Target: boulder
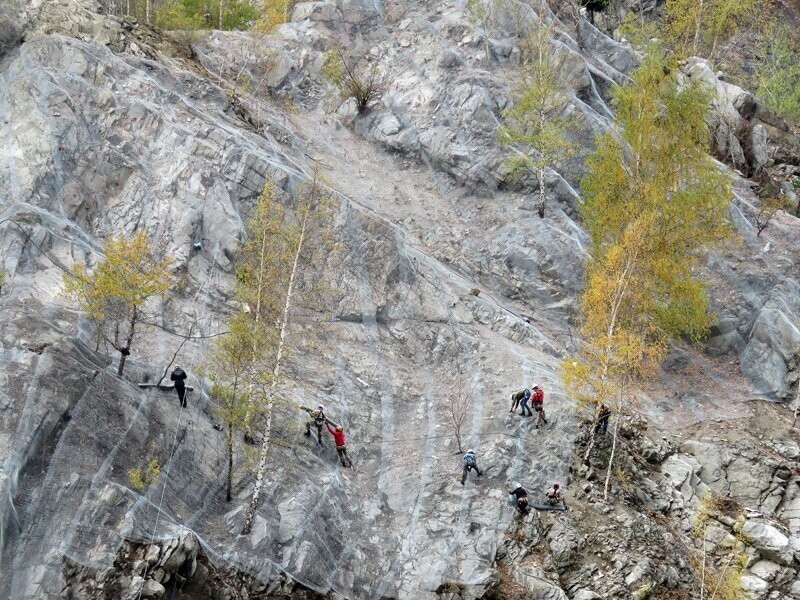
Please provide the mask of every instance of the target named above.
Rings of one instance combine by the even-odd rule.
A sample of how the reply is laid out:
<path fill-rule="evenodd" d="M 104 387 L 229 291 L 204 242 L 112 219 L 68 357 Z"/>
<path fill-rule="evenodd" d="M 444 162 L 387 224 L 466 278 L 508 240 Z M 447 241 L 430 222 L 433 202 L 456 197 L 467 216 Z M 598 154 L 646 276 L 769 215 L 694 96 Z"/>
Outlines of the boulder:
<path fill-rule="evenodd" d="M 549 543 L 552 557 L 555 565 L 560 569 L 567 567 L 575 558 L 579 543 L 574 529 L 566 527 L 559 522 L 554 525 L 548 532 L 546 537 Z"/>
<path fill-rule="evenodd" d="M 794 281 L 787 280 L 771 289 L 767 300 L 759 311 L 749 333 L 747 345 L 740 355 L 741 370 L 766 394 L 776 398 L 786 398 L 789 393 L 788 379 L 790 362 L 794 361 L 800 345 L 800 330 L 797 315 L 800 310 L 800 289 Z"/>
<path fill-rule="evenodd" d="M 697 461 L 688 455 L 671 455 L 660 467 L 662 474 L 672 487 L 678 491 L 685 500 L 689 500 L 694 494 L 692 487 L 692 478 L 698 465 L 693 464 Z"/>
<path fill-rule="evenodd" d="M 749 539 L 752 546 L 756 548 L 761 556 L 782 565 L 790 565 L 794 559 L 794 554 L 789 542 L 789 538 L 774 526 L 754 521 L 747 521 L 742 529 L 742 533 Z"/>
<path fill-rule="evenodd" d="M 781 566 L 768 560 L 760 560 L 750 567 L 750 572 L 754 575 L 763 580 L 768 582 L 773 580 L 781 572 Z"/>
<path fill-rule="evenodd" d="M 546 575 L 542 569 L 530 566 L 521 566 L 514 569 L 514 579 L 528 591 L 530 600 L 568 600 L 568 596 L 559 586 L 548 579 Z"/>
<path fill-rule="evenodd" d="M 751 575 L 746 575 L 741 577 L 741 585 L 751 598 L 759 599 L 765 597 L 769 589 L 769 584 L 758 577 Z"/>

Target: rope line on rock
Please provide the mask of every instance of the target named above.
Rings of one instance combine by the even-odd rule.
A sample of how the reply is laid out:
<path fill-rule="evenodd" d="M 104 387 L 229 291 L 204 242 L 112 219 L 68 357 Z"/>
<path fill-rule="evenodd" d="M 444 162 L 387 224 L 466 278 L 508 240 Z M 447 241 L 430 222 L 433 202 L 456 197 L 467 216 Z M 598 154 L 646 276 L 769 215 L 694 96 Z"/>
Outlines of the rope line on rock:
<path fill-rule="evenodd" d="M 168 462 L 161 494 L 156 515 L 155 523 L 151 535 L 149 545 L 153 545 L 155 538 L 162 510 L 162 505 L 167 484 L 169 480 L 169 474 L 179 430 L 187 392 L 186 390 L 180 404 L 180 408 Z M 141 599 L 144 587 L 146 583 L 146 577 L 149 567 L 149 562 L 145 560 L 145 568 L 142 575 L 142 582 L 139 592 L 137 596 L 137 600 Z"/>
<path fill-rule="evenodd" d="M 398 440 L 376 440 L 363 442 L 359 442 L 360 445 L 364 445 L 390 443 L 397 443 L 428 440 L 454 437 L 454 434 L 445 434 L 433 436 L 400 439 Z M 483 432 L 472 434 L 470 436 L 477 437 L 495 435 L 500 435 L 522 439 L 524 439 L 523 436 L 501 431 L 494 431 L 492 432 Z"/>

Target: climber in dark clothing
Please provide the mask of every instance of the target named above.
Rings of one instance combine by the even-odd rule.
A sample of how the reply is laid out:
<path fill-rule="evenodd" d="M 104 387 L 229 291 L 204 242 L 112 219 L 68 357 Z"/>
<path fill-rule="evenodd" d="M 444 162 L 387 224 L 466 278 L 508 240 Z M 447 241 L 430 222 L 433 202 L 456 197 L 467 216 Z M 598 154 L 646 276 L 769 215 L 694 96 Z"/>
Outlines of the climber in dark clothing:
<path fill-rule="evenodd" d="M 306 437 L 311 435 L 310 427 L 311 429 L 312 423 L 317 429 L 318 444 L 322 445 L 322 429 L 326 422 L 323 405 L 319 405 L 316 410 L 308 409 L 310 408 L 300 407 L 309 414 L 310 420 L 306 422 Z"/>
<path fill-rule="evenodd" d="M 612 412 L 607 408 L 605 404 L 601 404 L 598 415 L 598 419 L 595 428 L 595 433 L 600 433 L 604 434 L 607 433 L 608 425 L 609 418 Z"/>
<path fill-rule="evenodd" d="M 527 515 L 529 512 L 527 492 L 520 484 L 514 483 L 512 487 L 515 489 L 508 489 L 508 494 L 516 497 L 516 505 L 517 509 L 521 515 Z"/>
<path fill-rule="evenodd" d="M 180 366 L 176 366 L 172 373 L 170 378 L 174 383 L 174 387 L 177 393 L 181 406 L 186 408 L 186 395 L 185 382 L 187 375 Z"/>
<path fill-rule="evenodd" d="M 461 484 L 464 485 L 466 479 L 469 472 L 474 469 L 479 477 L 483 474 L 477 466 L 477 460 L 473 449 L 470 448 L 464 456 L 463 463 L 462 475 L 461 480 Z"/>
<path fill-rule="evenodd" d="M 508 412 L 515 412 L 517 407 L 521 405 L 522 407 L 522 416 L 532 416 L 532 413 L 528 404 L 528 402 L 531 396 L 531 391 L 527 388 L 523 390 L 511 395 L 512 403 L 511 410 Z"/>

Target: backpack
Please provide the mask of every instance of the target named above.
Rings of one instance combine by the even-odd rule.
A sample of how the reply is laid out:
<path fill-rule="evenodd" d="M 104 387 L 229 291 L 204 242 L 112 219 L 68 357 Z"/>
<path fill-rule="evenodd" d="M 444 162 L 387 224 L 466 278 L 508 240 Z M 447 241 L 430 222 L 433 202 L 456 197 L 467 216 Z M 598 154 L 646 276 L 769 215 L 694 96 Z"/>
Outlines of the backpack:
<path fill-rule="evenodd" d="M 544 393 L 542 389 L 536 389 L 538 390 L 534 390 L 534 402 L 539 402 L 539 403 L 543 402 L 544 398 Z"/>
<path fill-rule="evenodd" d="M 474 464 L 476 461 L 475 456 L 472 454 L 465 454 L 464 459 L 465 463 L 470 464 Z"/>
<path fill-rule="evenodd" d="M 526 389 L 523 390 L 518 392 L 514 394 L 512 394 L 512 399 L 515 401 L 520 401 L 524 398 L 526 399 L 530 398 L 530 390 Z"/>

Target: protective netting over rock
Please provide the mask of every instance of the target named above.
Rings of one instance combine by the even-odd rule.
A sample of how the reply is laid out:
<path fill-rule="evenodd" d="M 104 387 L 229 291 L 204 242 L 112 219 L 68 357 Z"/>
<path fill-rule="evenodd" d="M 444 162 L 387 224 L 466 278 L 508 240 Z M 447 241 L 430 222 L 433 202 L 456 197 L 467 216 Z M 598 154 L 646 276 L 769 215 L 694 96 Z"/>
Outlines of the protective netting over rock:
<path fill-rule="evenodd" d="M 557 376 L 558 361 L 575 346 L 571 324 L 587 238 L 573 218 L 581 169 L 572 161 L 547 174 L 548 219 L 535 218 L 527 201 L 533 182 L 500 187 L 502 154 L 494 134 L 517 54 L 508 22 L 493 23 L 487 44 L 458 3 L 329 2 L 297 7 L 296 18 L 268 42 L 242 33 L 213 33 L 193 41 L 199 63 L 167 58 L 135 36 L 132 23 L 97 16 L 92 2 L 63 0 L 48 11 L 35 1 L 37 17 L 24 44 L 15 32 L 0 58 L 1 220 L 0 255 L 10 280 L 0 295 L 0 547 L 0 597 L 54 598 L 64 594 L 66 577 L 108 573 L 127 552 L 159 575 L 129 574 L 125 589 L 157 596 L 173 569 L 137 554 L 142 548 L 179 563 L 184 542 L 196 539 L 210 564 L 280 588 L 289 576 L 313 592 L 357 598 L 430 598 L 445 586 L 475 596 L 494 583 L 494 559 L 514 511 L 506 501 L 505 483 L 517 479 L 533 494 L 566 477 L 576 425 Z M 158 380 L 181 340 L 163 328 L 203 336 L 218 333 L 232 308 L 233 262 L 246 220 L 267 179 L 274 180 L 282 201 L 291 209 L 299 183 L 316 169 L 321 167 L 337 199 L 334 234 L 338 255 L 315 265 L 318 274 L 334 271 L 338 293 L 332 319 L 301 316 L 290 331 L 300 350 L 290 354 L 280 396 L 265 492 L 251 535 L 239 536 L 252 483 L 253 449 L 237 443 L 234 500 L 225 502 L 226 442 L 197 369 L 206 360 L 210 339 L 188 343 L 177 356 L 195 388 L 183 412 L 174 393 L 135 385 Z M 124 380 L 115 376 L 87 323 L 60 297 L 62 266 L 97 260 L 103 237 L 141 230 L 166 238 L 182 287 L 158 306 L 158 324 L 137 338 Z M 629 50 L 582 22 L 582 46 L 560 28 L 552 43 L 561 50 L 559 69 L 574 88 L 569 114 L 586 120 L 574 137 L 588 151 L 593 133 L 611 126 L 604 95 L 634 59 Z M 382 102 L 361 118 L 343 105 L 336 114 L 323 100 L 335 93 L 318 77 L 324 51 L 332 47 L 331 31 L 368 51 L 391 84 Z M 331 416 L 345 424 L 355 468 L 340 469 L 330 438 L 320 447 L 303 436 L 304 415 L 295 406 L 322 401 Z M 262 91 L 230 98 L 232 66 L 263 42 L 278 53 L 278 63 Z M 447 404 L 462 396 L 472 401 L 463 441 L 476 449 L 483 475 L 459 485 L 461 457 L 447 425 Z M 550 425 L 538 432 L 529 419 L 507 414 L 510 393 L 537 382 L 545 389 Z M 256 55 L 244 69 L 257 85 L 264 74 Z M 549 13 L 543 2 L 524 9 L 529 20 Z M 139 490 L 136 477 L 156 465 Z M 522 578 L 531 585 L 539 571 L 530 568 Z"/>

